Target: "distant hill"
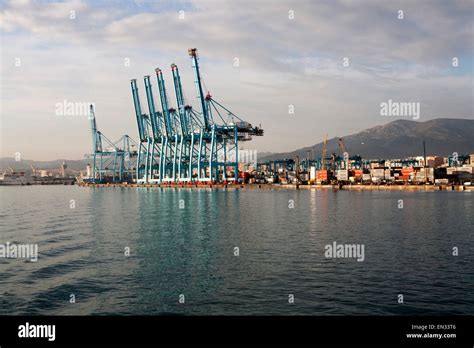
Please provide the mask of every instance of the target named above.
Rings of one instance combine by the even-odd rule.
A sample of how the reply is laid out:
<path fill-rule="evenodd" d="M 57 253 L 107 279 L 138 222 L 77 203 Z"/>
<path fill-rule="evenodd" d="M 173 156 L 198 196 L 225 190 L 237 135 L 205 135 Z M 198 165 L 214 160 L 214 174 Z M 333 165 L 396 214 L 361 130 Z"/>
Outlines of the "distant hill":
<path fill-rule="evenodd" d="M 27 160 L 15 161 L 15 158 L 0 158 L 0 170 L 3 171 L 7 170 L 10 167 L 16 171 L 24 171 L 31 170 L 31 164 L 36 169 L 59 169 L 64 160 L 69 168 L 67 169 L 78 170 L 85 170 L 88 163 L 92 163 L 92 159 L 76 160 L 68 160 L 60 159 L 49 161 L 41 161 Z"/>
<path fill-rule="evenodd" d="M 397 120 L 381 126 L 376 126 L 355 134 L 342 137 L 349 155 L 359 155 L 363 158 L 404 158 L 423 154 L 423 140 L 425 141 L 427 155 L 436 155 L 447 156 L 455 152 L 462 154 L 474 153 L 474 120 L 466 119 L 449 119 L 442 118 L 421 122 L 406 120 Z M 321 157 L 323 146 L 323 142 L 314 145 L 285 153 L 276 153 L 269 156 L 259 157 L 259 161 L 289 158 L 294 159 L 297 154 L 302 158 L 306 158 L 308 150 L 313 151 L 315 158 Z M 340 154 L 338 142 L 339 136 L 328 140 L 327 149 L 328 156 L 332 153 Z"/>
<path fill-rule="evenodd" d="M 266 157 L 270 156 L 274 154 L 273 152 L 258 152 L 258 156 L 261 157 Z"/>

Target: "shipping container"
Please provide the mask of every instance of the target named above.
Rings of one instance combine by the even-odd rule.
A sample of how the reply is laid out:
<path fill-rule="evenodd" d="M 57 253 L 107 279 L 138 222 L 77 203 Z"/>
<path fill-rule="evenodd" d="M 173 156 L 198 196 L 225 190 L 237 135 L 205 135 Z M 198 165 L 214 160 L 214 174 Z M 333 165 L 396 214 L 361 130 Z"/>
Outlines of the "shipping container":
<path fill-rule="evenodd" d="M 243 178 L 247 180 L 248 179 L 250 178 L 250 173 L 246 172 L 239 172 L 239 178 Z"/>
<path fill-rule="evenodd" d="M 327 180 L 328 178 L 328 171 L 326 170 L 321 170 L 317 172 L 317 176 L 318 180 Z"/>
<path fill-rule="evenodd" d="M 307 173 L 301 173 L 299 177 L 300 181 L 305 182 L 309 181 L 309 177 Z"/>
<path fill-rule="evenodd" d="M 435 179 L 435 184 L 448 184 L 449 182 L 450 181 L 446 178 L 442 179 Z"/>
<path fill-rule="evenodd" d="M 415 179 L 426 178 L 426 177 L 430 178 L 434 178 L 434 168 L 420 168 L 419 170 L 414 172 L 415 176 Z"/>
<path fill-rule="evenodd" d="M 310 180 L 315 180 L 317 179 L 316 172 L 316 167 L 312 166 L 311 168 L 310 166 Z"/>
<path fill-rule="evenodd" d="M 337 180 L 342 181 L 348 181 L 349 179 L 349 174 L 348 170 L 337 170 L 336 173 Z"/>
<path fill-rule="evenodd" d="M 450 175 L 455 175 L 459 173 L 468 173 L 472 174 L 474 172 L 473 167 L 467 166 L 464 166 L 460 167 L 448 167 L 447 170 L 447 174 Z"/>
<path fill-rule="evenodd" d="M 371 169 L 370 172 L 371 176 L 375 178 L 384 178 L 385 174 L 385 169 L 382 169 L 378 168 L 376 169 Z"/>

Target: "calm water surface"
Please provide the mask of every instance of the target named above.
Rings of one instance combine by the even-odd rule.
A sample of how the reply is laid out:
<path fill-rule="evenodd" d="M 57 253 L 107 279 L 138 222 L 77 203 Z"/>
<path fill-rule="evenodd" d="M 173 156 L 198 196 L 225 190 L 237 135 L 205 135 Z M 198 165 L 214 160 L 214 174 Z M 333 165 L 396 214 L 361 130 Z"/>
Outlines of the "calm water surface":
<path fill-rule="evenodd" d="M 41 314 L 45 315 L 120 314 L 280 315 L 297 314 L 309 315 L 474 314 L 474 193 L 454 192 L 369 192 L 286 190 L 208 190 L 125 188 L 82 188 L 74 186 L 32 186 L 28 187 L 0 187 L 0 243 L 38 243 L 39 260 L 35 263 L 20 259 L 0 259 L 0 314 Z M 365 244 L 365 262 L 358 262 L 354 259 L 326 259 L 324 246 L 333 242 Z M 288 294 L 295 294 L 295 304 L 288 304 Z M 404 304 L 397 304 L 397 294 L 404 294 Z M 459 247 L 459 257 L 452 256 L 453 245 Z M 178 302 L 180 293 L 185 295 L 185 305 Z M 128 258 L 123 254 L 126 246 L 132 251 Z M 76 296 L 76 304 L 69 303 L 71 293 Z M 241 256 L 234 256 L 234 246 L 239 248 Z M 400 198 L 405 208 L 397 209 Z M 294 200 L 294 209 L 289 208 L 290 200 Z M 75 200 L 75 208 L 71 208 L 71 200 Z"/>

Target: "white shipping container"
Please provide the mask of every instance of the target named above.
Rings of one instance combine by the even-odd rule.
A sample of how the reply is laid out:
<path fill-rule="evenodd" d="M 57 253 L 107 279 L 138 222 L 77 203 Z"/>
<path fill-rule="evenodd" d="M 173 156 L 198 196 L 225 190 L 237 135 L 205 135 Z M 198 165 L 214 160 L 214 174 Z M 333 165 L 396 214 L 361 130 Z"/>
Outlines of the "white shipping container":
<path fill-rule="evenodd" d="M 343 181 L 347 181 L 349 179 L 348 170 L 338 170 L 336 174 L 338 180 Z"/>
<path fill-rule="evenodd" d="M 311 168 L 310 166 L 310 180 L 315 180 L 316 178 L 316 167 L 312 166 Z"/>
<path fill-rule="evenodd" d="M 443 179 L 435 179 L 435 183 L 438 184 L 448 184 L 449 182 L 449 180 L 445 178 Z"/>
<path fill-rule="evenodd" d="M 470 166 L 463 166 L 461 169 L 462 172 L 465 172 L 473 174 L 474 172 L 474 167 Z"/>
<path fill-rule="evenodd" d="M 434 169 L 432 168 L 421 168 L 420 171 L 415 172 L 416 177 L 421 177 L 425 178 L 426 177 L 431 178 L 429 177 L 434 177 Z"/>
<path fill-rule="evenodd" d="M 460 173 L 470 173 L 470 174 L 474 173 L 473 167 L 465 166 L 461 167 L 448 167 L 447 170 L 447 174 L 450 175 L 454 175 Z"/>
<path fill-rule="evenodd" d="M 370 172 L 372 177 L 377 178 L 383 178 L 385 174 L 385 170 L 383 169 L 371 169 L 371 171 Z"/>

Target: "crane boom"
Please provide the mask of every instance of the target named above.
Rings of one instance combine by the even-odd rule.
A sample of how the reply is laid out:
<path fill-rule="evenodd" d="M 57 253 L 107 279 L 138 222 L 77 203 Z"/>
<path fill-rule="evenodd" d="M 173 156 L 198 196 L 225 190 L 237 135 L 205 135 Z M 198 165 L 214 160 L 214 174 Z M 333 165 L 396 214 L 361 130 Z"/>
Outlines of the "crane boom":
<path fill-rule="evenodd" d="M 145 126 L 144 128 L 142 113 L 139 97 L 137 83 L 136 84 L 136 79 L 132 79 L 131 82 L 132 96 L 133 96 L 135 112 L 136 116 L 139 134 L 140 140 L 142 141 L 146 141 Z"/>
<path fill-rule="evenodd" d="M 327 136 L 328 138 L 327 134 L 323 143 L 322 161 L 322 170 L 325 170 L 326 168 L 326 163 L 327 145 Z"/>
<path fill-rule="evenodd" d="M 176 98 L 178 110 L 179 115 L 181 124 L 182 135 L 185 135 L 189 133 L 189 127 L 188 123 L 186 119 L 186 114 L 184 97 L 178 68 L 176 64 L 171 65 Z"/>
<path fill-rule="evenodd" d="M 210 129 L 208 109 L 206 103 L 203 92 L 201 81 L 197 56 L 197 48 L 189 48 L 188 52 L 192 60 L 192 65 L 194 73 L 196 89 L 198 96 L 197 96 L 200 100 L 201 107 L 204 121 L 204 126 L 206 130 Z"/>
<path fill-rule="evenodd" d="M 159 139 L 161 135 L 161 128 L 160 126 L 161 120 L 160 116 L 158 112 L 156 112 L 153 95 L 152 91 L 152 87 L 150 81 L 150 76 L 148 75 L 144 77 L 144 81 L 147 99 L 149 112 L 151 123 L 153 135 L 155 140 Z"/>
<path fill-rule="evenodd" d="M 166 93 L 163 75 L 161 69 L 157 68 L 155 70 L 157 78 L 159 91 L 163 114 L 164 118 L 166 135 L 168 137 L 173 135 L 172 126 L 172 121 L 170 113 L 168 101 Z"/>
<path fill-rule="evenodd" d="M 341 151 L 342 154 L 347 153 L 348 153 L 346 147 L 342 138 L 339 138 L 339 147 Z"/>
<path fill-rule="evenodd" d="M 102 150 L 101 138 L 99 132 L 97 131 L 97 127 L 94 109 L 94 107 L 91 103 L 89 110 L 89 117 L 91 126 L 92 138 L 92 146 L 93 152 L 101 152 Z"/>

